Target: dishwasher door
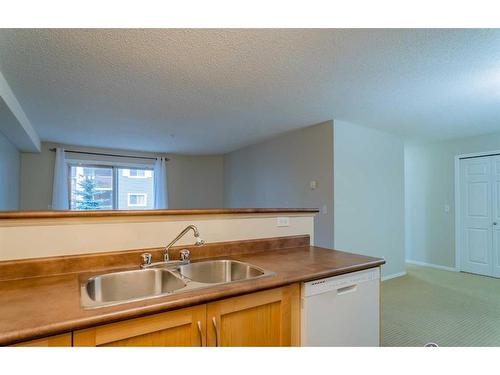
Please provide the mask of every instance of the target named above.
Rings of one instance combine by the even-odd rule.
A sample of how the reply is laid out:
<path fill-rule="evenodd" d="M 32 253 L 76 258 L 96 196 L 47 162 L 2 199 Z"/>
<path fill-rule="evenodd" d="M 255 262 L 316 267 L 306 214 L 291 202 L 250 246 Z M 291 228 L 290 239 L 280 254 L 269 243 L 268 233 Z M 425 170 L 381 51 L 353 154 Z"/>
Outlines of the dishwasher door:
<path fill-rule="evenodd" d="M 324 279 L 302 283 L 301 318 L 301 346 L 379 346 L 380 336 L 380 269 L 379 267 Z"/>

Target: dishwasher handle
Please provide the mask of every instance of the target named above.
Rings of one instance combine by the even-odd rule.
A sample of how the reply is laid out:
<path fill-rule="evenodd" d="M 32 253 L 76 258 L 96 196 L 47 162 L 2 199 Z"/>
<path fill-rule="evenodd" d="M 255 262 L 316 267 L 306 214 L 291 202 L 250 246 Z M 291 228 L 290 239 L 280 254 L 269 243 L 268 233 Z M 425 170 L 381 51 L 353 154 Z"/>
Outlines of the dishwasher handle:
<path fill-rule="evenodd" d="M 337 289 L 337 295 L 343 295 L 355 292 L 357 290 L 358 284 L 354 284 L 347 286 Z"/>

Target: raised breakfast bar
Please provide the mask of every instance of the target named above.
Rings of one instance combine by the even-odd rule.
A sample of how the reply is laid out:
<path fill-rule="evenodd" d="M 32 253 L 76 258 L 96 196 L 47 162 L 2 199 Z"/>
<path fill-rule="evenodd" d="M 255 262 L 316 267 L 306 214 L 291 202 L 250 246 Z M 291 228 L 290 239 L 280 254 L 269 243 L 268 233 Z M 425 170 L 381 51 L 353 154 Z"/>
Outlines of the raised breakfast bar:
<path fill-rule="evenodd" d="M 33 257 L 31 248 L 24 252 L 23 246 L 17 249 L 17 259 L 3 259 L 0 263 L 0 345 L 75 346 L 290 346 L 301 344 L 300 303 L 302 282 L 331 277 L 379 267 L 384 263 L 383 259 L 370 257 L 314 246 L 313 220 L 316 210 L 254 210 L 241 211 L 172 213 L 113 217 L 74 213 L 39 217 L 39 213 L 21 217 L 5 216 L 0 221 L 0 234 L 5 243 L 14 242 L 19 226 L 32 230 L 27 239 L 33 247 L 37 242 L 43 256 Z M 132 236 L 141 232 L 145 225 L 162 226 L 164 245 L 174 237 L 171 233 L 188 224 L 195 223 L 206 243 L 202 246 L 194 246 L 191 239 L 171 248 L 170 259 L 179 259 L 181 250 L 188 249 L 193 263 L 217 259 L 234 260 L 247 263 L 272 272 L 264 277 L 210 285 L 203 288 L 156 295 L 154 297 L 95 308 L 84 308 L 81 301 L 81 288 L 89 278 L 97 275 L 141 269 L 141 255 L 148 252 L 155 261 L 161 261 L 165 248 L 153 238 L 145 239 L 142 246 L 131 248 L 118 248 L 123 241 L 102 237 L 102 232 L 87 241 L 88 247 L 82 252 L 82 239 L 63 251 L 55 238 L 52 252 L 48 235 L 57 229 L 63 237 L 81 235 L 104 223 L 112 233 L 117 226 Z M 281 228 L 276 225 L 278 218 L 288 217 L 289 225 Z M 238 226 L 255 226 L 253 232 L 237 230 Z M 101 239 L 107 245 L 100 249 L 94 245 Z M 254 235 L 255 231 L 261 232 L 261 237 Z"/>

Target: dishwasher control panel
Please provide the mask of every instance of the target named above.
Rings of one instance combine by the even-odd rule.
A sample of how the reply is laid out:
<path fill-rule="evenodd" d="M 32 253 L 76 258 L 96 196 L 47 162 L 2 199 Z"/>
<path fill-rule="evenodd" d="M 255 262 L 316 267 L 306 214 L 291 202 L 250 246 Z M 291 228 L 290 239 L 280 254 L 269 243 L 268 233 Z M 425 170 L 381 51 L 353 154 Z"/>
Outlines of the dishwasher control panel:
<path fill-rule="evenodd" d="M 379 266 L 371 269 L 354 272 L 323 279 L 302 283 L 302 296 L 307 297 L 338 289 L 356 285 L 363 282 L 379 279 L 380 277 L 380 271 Z"/>

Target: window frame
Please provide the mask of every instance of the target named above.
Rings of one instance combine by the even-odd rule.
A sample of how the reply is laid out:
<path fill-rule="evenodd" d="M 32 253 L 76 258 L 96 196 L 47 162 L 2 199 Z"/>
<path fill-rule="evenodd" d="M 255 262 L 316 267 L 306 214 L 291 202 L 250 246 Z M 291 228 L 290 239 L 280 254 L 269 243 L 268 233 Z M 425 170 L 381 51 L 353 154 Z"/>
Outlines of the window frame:
<path fill-rule="evenodd" d="M 72 211 L 76 211 L 71 209 L 71 167 L 78 167 L 101 168 L 112 168 L 112 210 L 118 210 L 118 171 L 123 168 L 134 169 L 141 169 L 154 171 L 154 166 L 147 164 L 124 163 L 90 160 L 70 159 L 66 159 L 68 190 L 68 209 Z M 154 181 L 153 183 L 153 200 L 154 198 Z M 143 194 L 141 193 L 132 193 L 135 194 Z M 100 211 L 107 211 L 105 210 L 97 210 Z M 127 197 L 127 204 L 128 202 L 128 195 Z M 154 180 L 154 174 L 152 176 Z"/>

